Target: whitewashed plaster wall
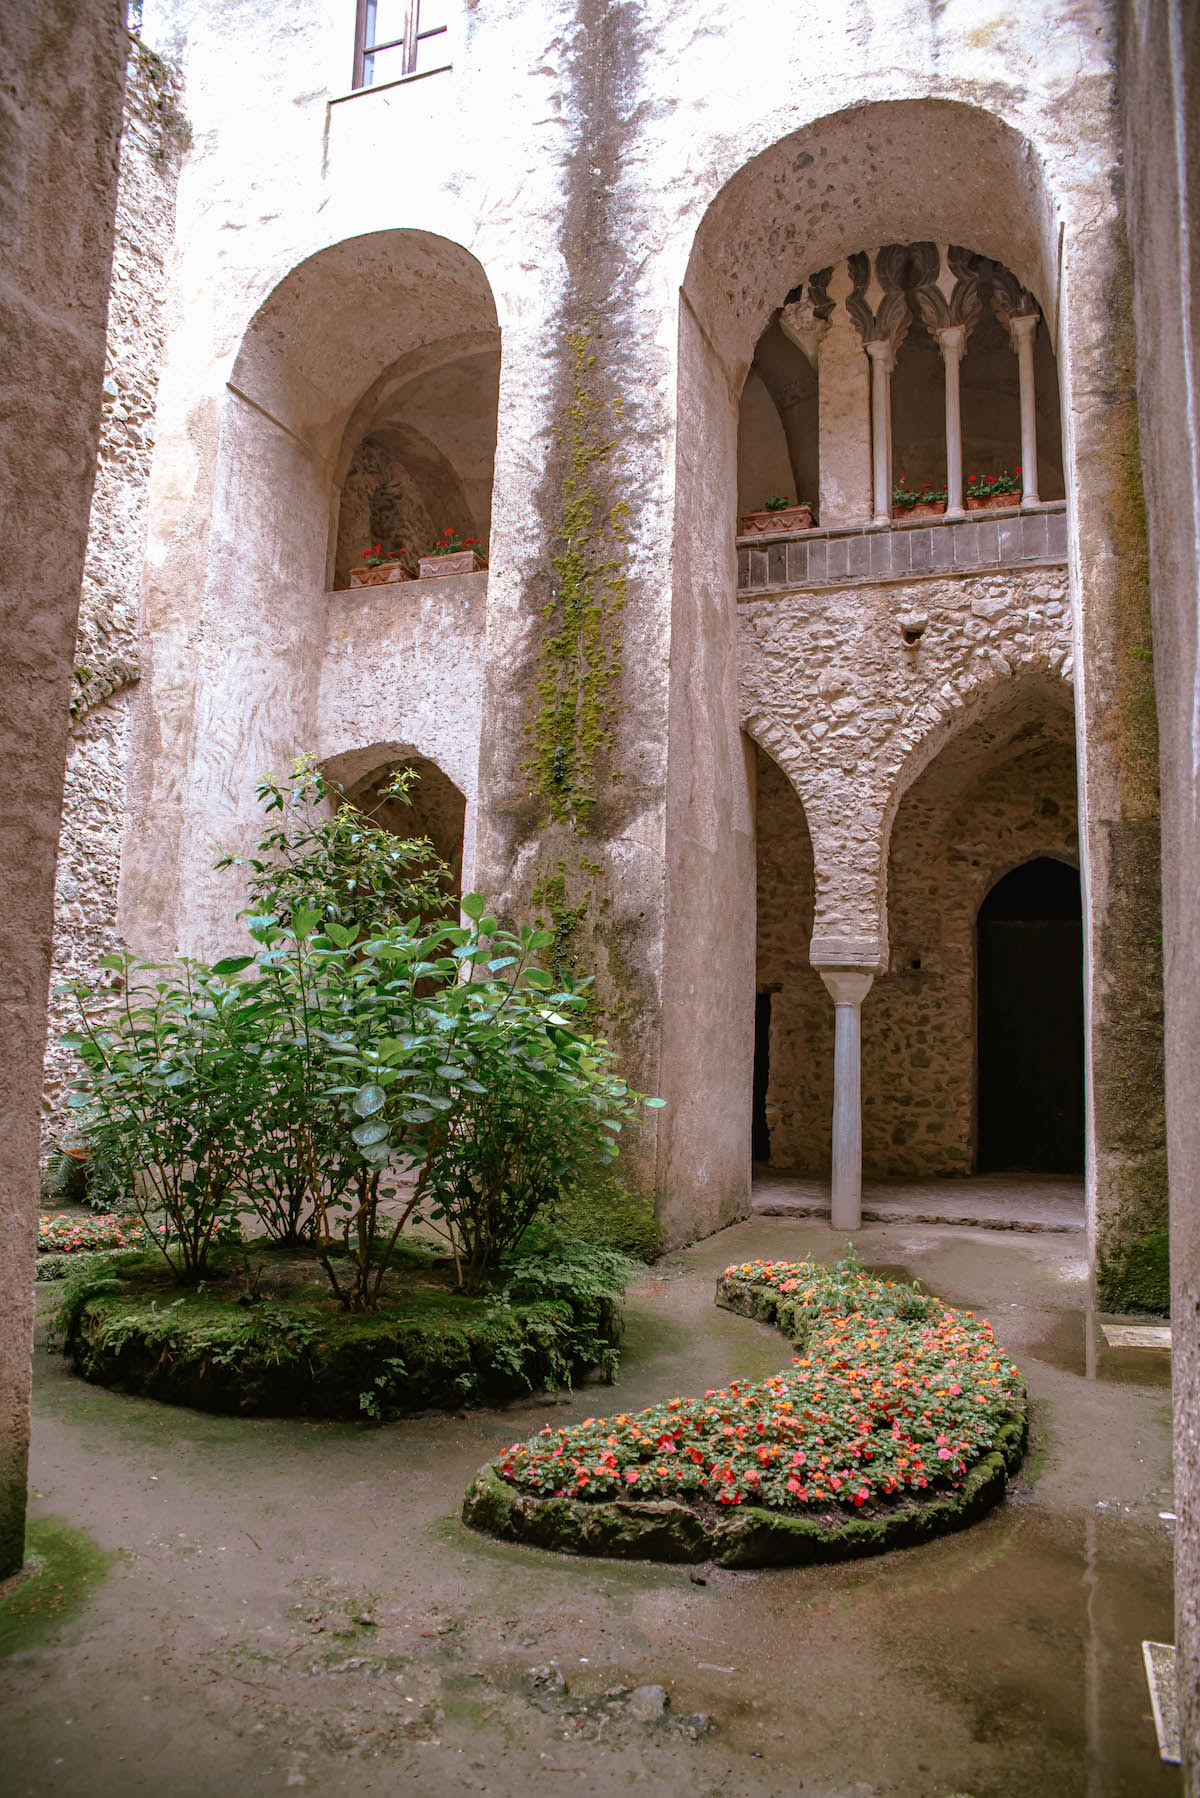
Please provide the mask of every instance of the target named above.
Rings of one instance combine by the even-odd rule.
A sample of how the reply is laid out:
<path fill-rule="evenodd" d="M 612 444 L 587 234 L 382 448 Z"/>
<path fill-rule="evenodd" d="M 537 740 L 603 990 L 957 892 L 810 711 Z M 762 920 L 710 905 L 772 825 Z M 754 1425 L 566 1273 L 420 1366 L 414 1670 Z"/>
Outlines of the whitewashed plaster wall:
<path fill-rule="evenodd" d="M 669 1100 L 641 1164 L 665 1199 L 668 1235 L 677 1241 L 738 1215 L 748 1199 L 748 1062 L 754 940 L 744 902 L 753 881 L 748 789 L 734 688 L 733 547 L 737 398 L 763 325 L 799 275 L 873 242 L 957 240 L 1005 262 L 1039 297 L 1058 345 L 1073 526 L 1071 608 L 1090 654 L 1077 664 L 1093 913 L 1106 916 L 1129 784 L 1119 745 L 1131 620 L 1111 493 L 1127 446 L 1113 379 L 1113 270 L 1121 264 L 1111 20 L 1100 0 L 816 5 L 773 12 L 768 56 L 757 4 L 475 3 L 460 14 L 450 73 L 345 99 L 351 8 L 147 0 L 146 33 L 181 56 L 197 144 L 181 179 L 173 320 L 162 387 L 145 594 L 150 657 L 142 685 L 122 900 L 135 938 L 217 947 L 227 930 L 228 902 L 202 878 L 214 831 L 247 830 L 252 765 L 285 758 L 313 734 L 324 601 L 317 540 L 326 541 L 337 428 L 397 346 L 355 335 L 356 304 L 387 290 L 405 344 L 421 320 L 402 254 L 389 270 L 340 261 L 341 281 L 305 319 L 340 345 L 310 402 L 293 386 L 281 421 L 265 385 L 251 426 L 228 389 L 249 324 L 298 265 L 364 233 L 425 233 L 468 252 L 494 302 L 502 349 L 484 672 L 477 873 L 507 911 L 524 911 L 548 857 L 562 853 L 527 774 L 524 749 L 561 515 L 560 428 L 579 331 L 590 333 L 589 381 L 614 427 L 602 503 L 622 515 L 621 664 L 612 687 L 613 747 L 594 824 L 571 849 L 595 874 L 585 948 L 615 1006 L 612 1028 L 636 1080 Z M 262 644 L 252 607 L 233 692 L 225 667 L 256 560 L 279 596 Z M 1128 1012 L 1129 982 L 1104 974 L 1103 1004 Z M 848 907 L 864 925 L 875 904 L 865 886 Z M 1091 967 L 1117 968 L 1117 933 Z M 258 456 L 272 473 L 256 485 L 245 469 Z"/>
<path fill-rule="evenodd" d="M 466 798 L 463 877 L 468 891 L 473 880 L 473 854 L 483 680 L 483 651 L 488 575 L 475 573 L 330 594 L 313 745 L 324 764 L 335 763 L 343 786 L 350 787 L 358 777 L 413 754 L 435 762 Z M 363 764 L 350 770 L 350 756 Z"/>

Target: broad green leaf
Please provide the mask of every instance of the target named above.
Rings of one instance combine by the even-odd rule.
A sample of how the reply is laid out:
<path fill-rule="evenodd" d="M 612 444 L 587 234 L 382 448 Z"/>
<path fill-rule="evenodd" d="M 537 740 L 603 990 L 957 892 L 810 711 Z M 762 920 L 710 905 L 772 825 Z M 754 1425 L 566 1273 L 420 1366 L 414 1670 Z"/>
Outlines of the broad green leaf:
<path fill-rule="evenodd" d="M 554 984 L 552 976 L 540 968 L 530 967 L 524 970 L 524 979 L 526 983 L 540 991 L 549 992 Z"/>
<path fill-rule="evenodd" d="M 463 896 L 460 903 L 460 909 L 469 918 L 477 922 L 481 919 L 485 911 L 487 902 L 485 896 L 477 893 L 472 893 Z"/>
<path fill-rule="evenodd" d="M 302 941 L 307 938 L 321 921 L 321 913 L 310 908 L 301 906 L 293 912 L 290 927 L 297 940 Z"/>
<path fill-rule="evenodd" d="M 368 1117 L 382 1109 L 386 1101 L 386 1093 L 380 1085 L 369 1082 L 358 1088 L 353 1101 L 353 1110 L 361 1117 Z"/>
<path fill-rule="evenodd" d="M 221 978 L 227 978 L 239 973 L 254 962 L 255 958 L 251 956 L 238 956 L 225 958 L 214 965 L 211 970 L 212 975 Z"/>
<path fill-rule="evenodd" d="M 389 1127 L 383 1119 L 372 1119 L 355 1126 L 351 1131 L 351 1138 L 362 1148 L 386 1140 L 389 1135 Z"/>

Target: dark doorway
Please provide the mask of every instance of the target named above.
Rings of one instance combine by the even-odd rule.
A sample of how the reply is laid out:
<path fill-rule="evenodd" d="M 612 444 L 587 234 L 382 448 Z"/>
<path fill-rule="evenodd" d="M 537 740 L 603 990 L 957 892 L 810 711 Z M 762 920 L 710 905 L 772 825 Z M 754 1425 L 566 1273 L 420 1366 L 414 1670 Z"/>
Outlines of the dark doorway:
<path fill-rule="evenodd" d="M 1078 871 L 1064 863 L 1043 857 L 1021 866 L 998 883 L 984 901 L 978 916 L 978 1165 L 981 1172 L 1018 1171 L 1054 1173 L 1081 1173 L 1084 1154 L 1084 1074 L 1081 893 Z"/>
<path fill-rule="evenodd" d="M 767 1162 L 770 1158 L 770 1135 L 766 1115 L 766 1103 L 769 1079 L 770 1034 L 772 993 L 768 991 L 756 994 L 753 1072 L 752 1087 L 752 1159 L 756 1162 Z"/>

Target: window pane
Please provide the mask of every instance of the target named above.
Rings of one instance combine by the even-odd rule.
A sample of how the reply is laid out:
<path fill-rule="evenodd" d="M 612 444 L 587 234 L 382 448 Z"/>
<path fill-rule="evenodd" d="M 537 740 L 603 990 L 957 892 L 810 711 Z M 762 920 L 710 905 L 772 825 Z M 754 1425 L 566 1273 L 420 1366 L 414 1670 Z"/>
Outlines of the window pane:
<path fill-rule="evenodd" d="M 400 79 L 406 72 L 403 60 L 403 46 L 372 55 L 364 55 L 363 86 L 379 85 Z"/>
<path fill-rule="evenodd" d="M 385 44 L 404 37 L 407 9 L 407 0 L 369 0 L 367 11 L 366 32 L 366 48 L 376 43 Z M 395 78 L 389 74 L 388 79 Z"/>
<path fill-rule="evenodd" d="M 417 71 L 425 71 L 443 66 L 450 61 L 450 31 L 438 28 L 450 25 L 451 7 L 448 0 L 420 0 L 418 19 Z"/>

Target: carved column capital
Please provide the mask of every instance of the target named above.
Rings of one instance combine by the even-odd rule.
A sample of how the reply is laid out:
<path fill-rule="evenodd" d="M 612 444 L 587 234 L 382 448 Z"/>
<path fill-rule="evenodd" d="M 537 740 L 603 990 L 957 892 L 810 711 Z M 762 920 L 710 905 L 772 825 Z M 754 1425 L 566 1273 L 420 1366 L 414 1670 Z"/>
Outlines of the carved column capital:
<path fill-rule="evenodd" d="M 940 245 L 922 242 L 910 246 L 910 265 L 914 278 L 912 294 L 927 329 L 940 340 L 943 333 L 950 330 L 961 331 L 961 337 L 955 340 L 964 349 L 967 337 L 982 313 L 981 277 L 983 272 L 982 260 L 957 245 Z"/>
<path fill-rule="evenodd" d="M 847 259 L 853 288 L 845 304 L 866 349 L 877 343 L 886 344 L 894 356 L 909 329 L 912 315 L 903 282 L 907 259 L 907 245 L 885 245 L 872 254 L 859 252 Z"/>

